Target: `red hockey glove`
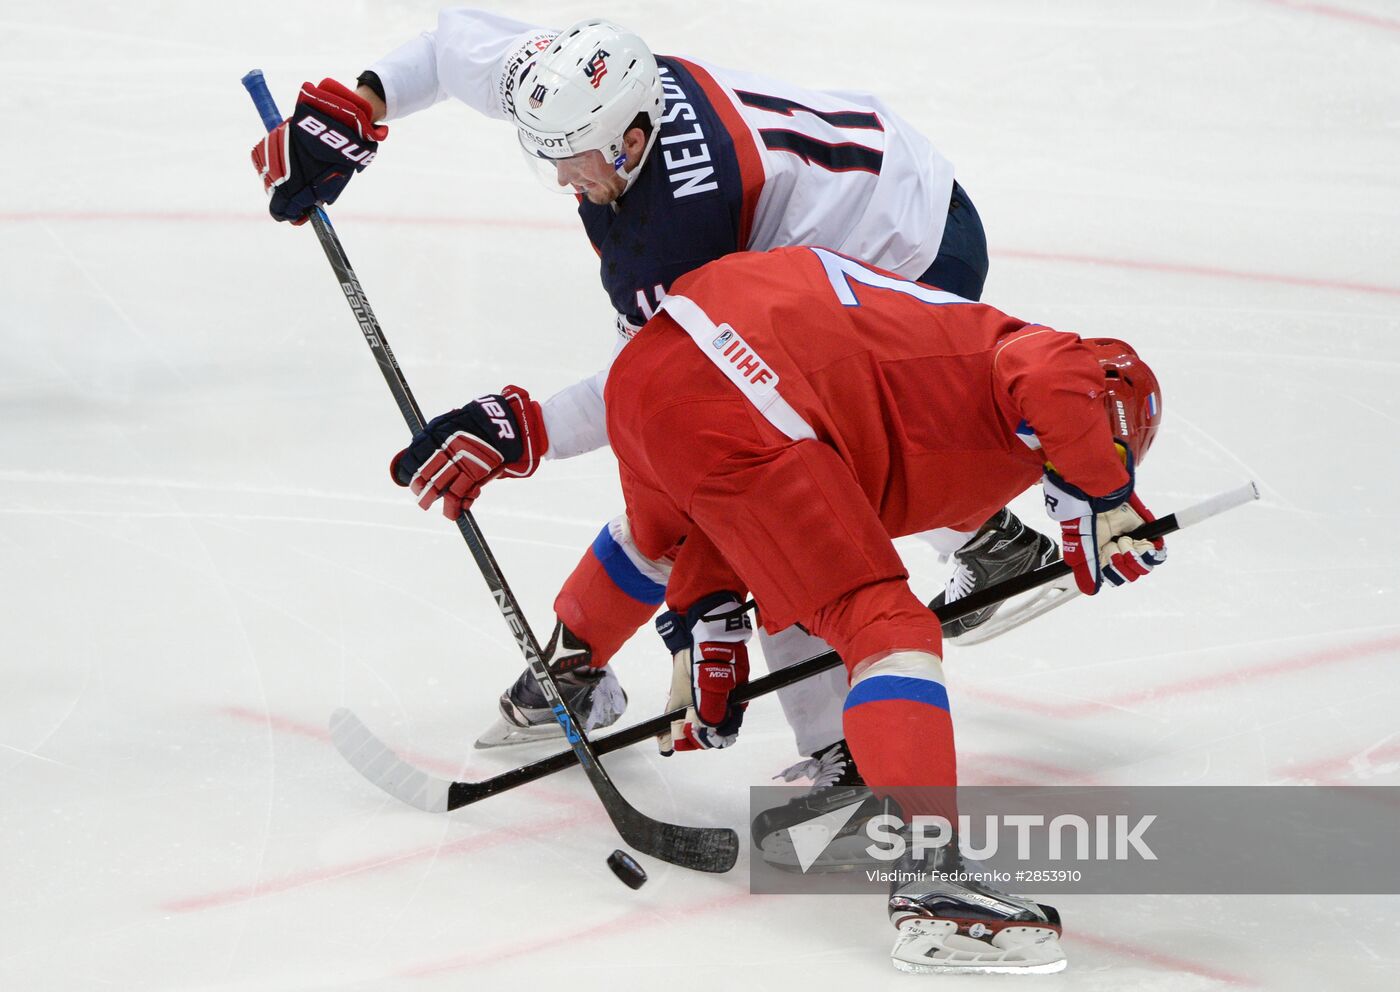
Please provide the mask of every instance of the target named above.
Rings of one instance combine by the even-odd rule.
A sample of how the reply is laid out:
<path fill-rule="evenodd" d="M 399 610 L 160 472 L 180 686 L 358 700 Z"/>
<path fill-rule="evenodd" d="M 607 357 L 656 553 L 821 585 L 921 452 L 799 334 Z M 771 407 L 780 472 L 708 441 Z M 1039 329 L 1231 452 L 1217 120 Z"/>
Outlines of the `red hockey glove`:
<path fill-rule="evenodd" d="M 746 644 L 753 632 L 752 622 L 740 599 L 730 592 L 720 592 L 701 599 L 683 615 L 669 610 L 656 618 L 657 629 L 673 655 L 673 679 L 666 709 L 686 708 L 685 718 L 674 722 L 657 739 L 662 756 L 678 751 L 728 747 L 736 741 L 747 704 L 730 704 L 729 695 L 748 681 L 749 665 Z"/>
<path fill-rule="evenodd" d="M 513 385 L 505 388 L 502 393 L 484 396 L 430 421 L 413 439 L 409 446 L 394 456 L 389 469 L 396 484 L 411 488 L 425 510 L 441 497 L 443 515 L 455 521 L 479 495 L 482 486 L 499 475 L 526 477 L 533 473 L 549 447 L 540 405 L 531 399 L 526 391 Z"/>
<path fill-rule="evenodd" d="M 1127 534 L 1155 518 L 1134 493 L 1132 457 L 1128 455 L 1129 482 L 1119 490 L 1102 497 L 1093 497 L 1067 482 L 1047 466 L 1043 483 L 1047 515 L 1061 523 L 1063 558 L 1072 568 L 1079 590 L 1087 595 L 1096 594 L 1105 579 L 1115 586 L 1140 579 L 1167 559 L 1164 539 L 1149 541 L 1131 539 Z"/>
<path fill-rule="evenodd" d="M 252 161 L 270 195 L 269 211 L 276 220 L 304 224 L 306 213 L 315 205 L 333 203 L 355 173 L 361 171 L 373 161 L 380 141 L 387 137 L 388 126 L 374 124 L 369 102 L 333 79 L 325 79 L 318 87 L 308 82 L 302 86 L 293 115 L 273 130 L 252 149 Z"/>

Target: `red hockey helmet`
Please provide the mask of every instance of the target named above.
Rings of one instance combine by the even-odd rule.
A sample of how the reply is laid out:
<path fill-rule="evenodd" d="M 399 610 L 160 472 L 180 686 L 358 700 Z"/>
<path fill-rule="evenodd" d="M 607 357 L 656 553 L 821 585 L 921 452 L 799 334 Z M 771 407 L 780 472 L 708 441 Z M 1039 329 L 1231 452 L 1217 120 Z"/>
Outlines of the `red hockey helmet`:
<path fill-rule="evenodd" d="M 1160 386 L 1154 373 L 1130 345 L 1118 339 L 1106 338 L 1087 338 L 1082 341 L 1094 354 L 1104 372 L 1106 383 L 1105 401 L 1111 428 L 1115 438 L 1127 445 L 1138 464 L 1144 459 L 1160 426 L 1162 410 Z"/>

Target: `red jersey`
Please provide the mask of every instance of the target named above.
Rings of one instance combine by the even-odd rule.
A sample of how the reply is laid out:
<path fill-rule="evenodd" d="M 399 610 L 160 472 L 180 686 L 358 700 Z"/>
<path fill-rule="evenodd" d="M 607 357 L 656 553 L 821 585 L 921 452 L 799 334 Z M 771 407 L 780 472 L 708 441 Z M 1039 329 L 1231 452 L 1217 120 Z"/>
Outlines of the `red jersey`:
<path fill-rule="evenodd" d="M 716 388 L 713 376 L 685 382 L 687 361 L 676 364 L 687 349 L 702 356 L 744 395 L 771 431 L 791 439 L 812 439 L 832 447 L 847 465 L 890 537 L 944 527 L 973 529 L 1039 478 L 1048 460 L 1073 484 L 1100 496 L 1128 482 L 1105 415 L 1103 371 L 1076 335 L 1026 323 L 991 307 L 906 280 L 821 248 L 787 248 L 728 256 L 676 280 L 656 319 L 619 353 L 606 392 L 609 437 L 624 466 L 646 481 L 657 476 L 648 462 L 658 448 L 646 431 L 664 422 L 674 432 L 679 407 L 690 407 L 694 430 L 705 431 L 705 397 Z M 686 493 L 667 486 L 679 509 L 686 513 Z"/>

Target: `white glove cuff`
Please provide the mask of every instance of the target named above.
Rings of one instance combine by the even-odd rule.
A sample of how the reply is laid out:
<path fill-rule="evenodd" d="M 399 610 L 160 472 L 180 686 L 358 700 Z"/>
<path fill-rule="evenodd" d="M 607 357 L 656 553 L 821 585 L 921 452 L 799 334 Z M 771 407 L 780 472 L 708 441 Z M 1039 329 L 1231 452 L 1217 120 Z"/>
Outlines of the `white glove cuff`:
<path fill-rule="evenodd" d="M 698 618 L 691 629 L 692 643 L 697 644 L 706 642 L 745 643 L 751 638 L 753 630 L 751 617 L 738 600 L 731 598 L 726 601 L 715 603 L 709 606 L 704 615 Z"/>
<path fill-rule="evenodd" d="M 1054 521 L 1063 522 L 1091 515 L 1093 511 L 1090 501 L 1077 491 L 1071 492 L 1059 483 L 1051 474 L 1047 473 L 1043 480 L 1043 490 L 1046 513 Z"/>

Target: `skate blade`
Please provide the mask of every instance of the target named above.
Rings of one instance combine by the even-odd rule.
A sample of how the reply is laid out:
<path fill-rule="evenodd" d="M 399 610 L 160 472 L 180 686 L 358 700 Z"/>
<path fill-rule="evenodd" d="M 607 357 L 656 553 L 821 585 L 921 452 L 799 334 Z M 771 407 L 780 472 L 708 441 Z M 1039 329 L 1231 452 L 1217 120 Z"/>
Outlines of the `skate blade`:
<path fill-rule="evenodd" d="M 553 721 L 543 724 L 522 728 L 499 718 L 473 743 L 475 749 L 488 749 L 521 745 L 546 741 L 562 741 L 564 736 L 559 725 Z"/>
<path fill-rule="evenodd" d="M 1064 970 L 1067 966 L 1067 960 L 1062 957 L 1059 961 L 1035 966 L 1005 966 L 929 965 L 908 963 L 898 959 L 892 959 L 893 968 L 904 973 L 915 974 L 1053 974 Z"/>
<path fill-rule="evenodd" d="M 1033 595 L 1019 602 L 1013 600 L 1003 605 L 1001 609 L 986 622 L 948 641 L 959 646 L 983 643 L 1063 605 L 1080 594 L 1072 577 L 1066 577 L 1043 587 Z"/>
<path fill-rule="evenodd" d="M 1055 931 L 1039 927 L 1017 927 L 1004 930 L 996 935 L 993 943 L 957 934 L 955 924 L 944 921 L 922 921 L 903 925 L 891 953 L 891 960 L 895 969 L 907 973 L 930 974 L 1047 974 L 1062 971 L 1068 964 Z"/>

